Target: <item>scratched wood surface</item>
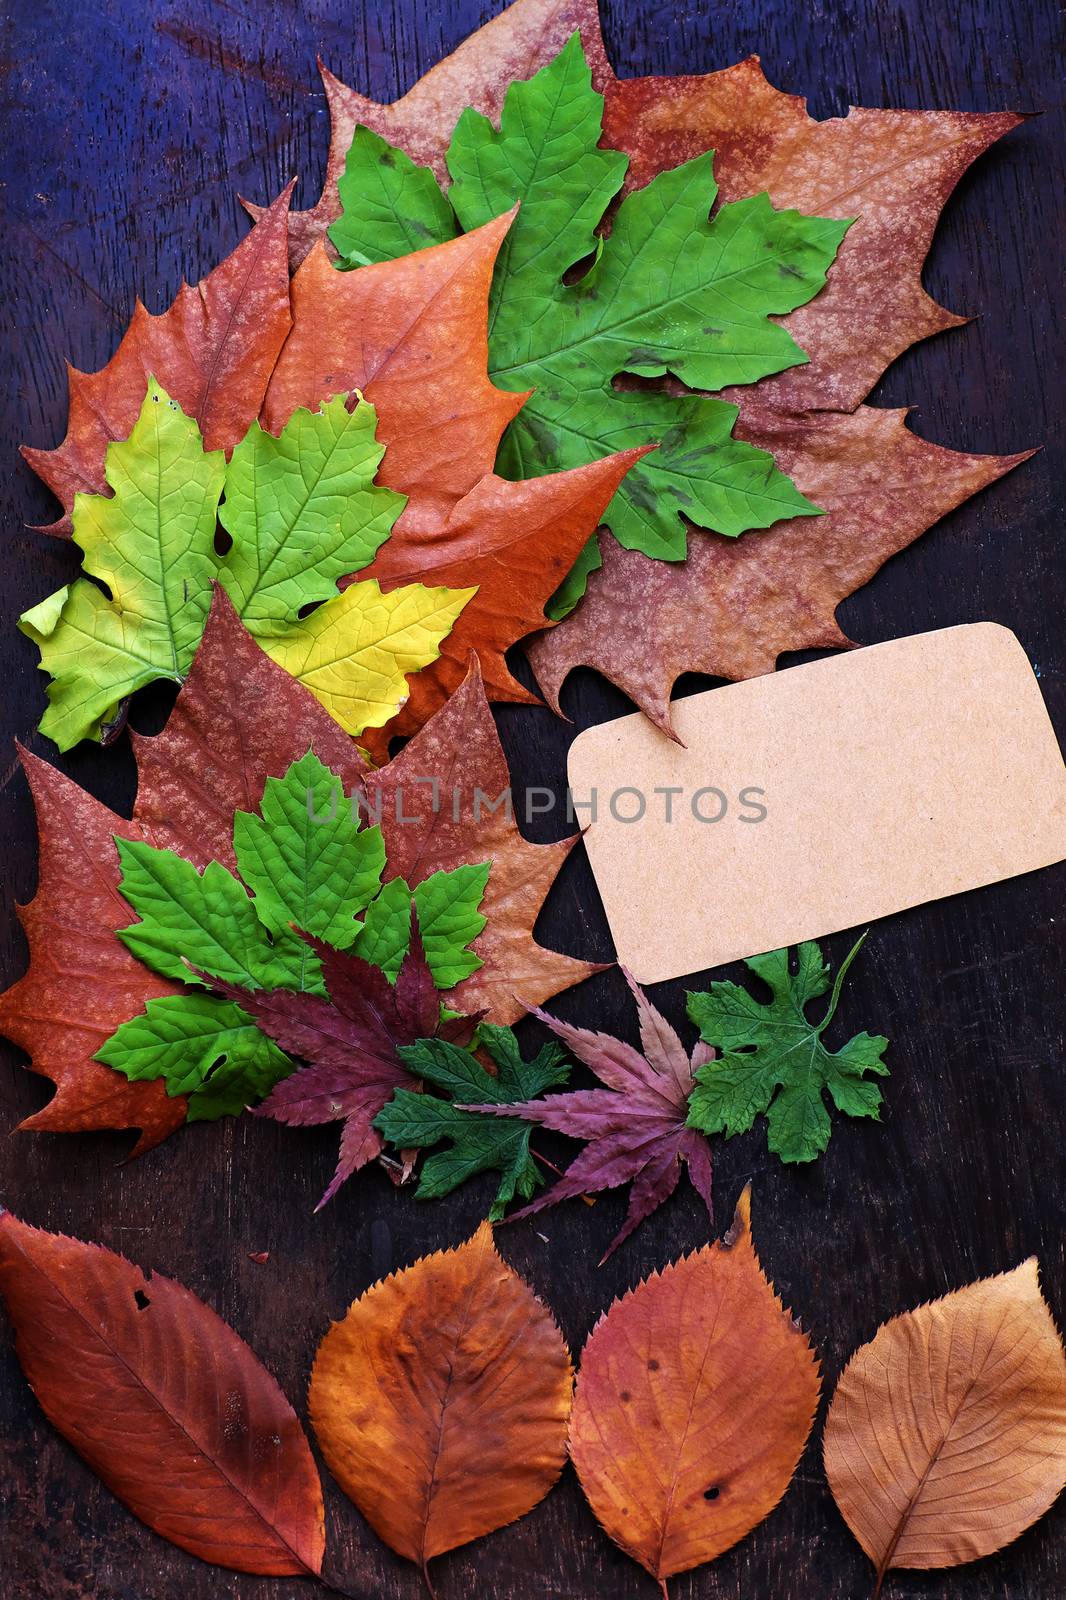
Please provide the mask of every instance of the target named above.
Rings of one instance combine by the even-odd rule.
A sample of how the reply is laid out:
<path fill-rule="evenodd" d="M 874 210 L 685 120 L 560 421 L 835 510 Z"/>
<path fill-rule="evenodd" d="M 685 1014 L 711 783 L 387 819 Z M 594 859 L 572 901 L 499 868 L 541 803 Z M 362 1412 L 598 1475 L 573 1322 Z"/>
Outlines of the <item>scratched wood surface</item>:
<path fill-rule="evenodd" d="M 17 442 L 54 443 L 64 431 L 64 359 L 94 369 L 110 355 L 138 293 L 156 310 L 229 250 L 245 227 L 236 192 L 264 200 L 297 173 L 304 205 L 316 194 L 328 137 L 315 53 L 354 86 L 389 99 L 499 7 L 495 0 L 307 0 L 259 6 L 251 0 L 16 0 L 6 19 L 5 209 L 0 297 L 7 330 L 1 375 L 3 508 L 2 981 L 21 972 L 25 949 L 11 907 L 33 891 L 36 850 L 29 795 L 13 764 L 13 736 L 56 759 L 33 730 L 44 701 L 31 647 L 12 632 L 16 614 L 71 575 L 71 551 L 26 529 L 51 517 L 49 498 L 15 456 Z M 1064 442 L 1061 406 L 1048 405 L 1062 365 L 1063 118 L 1056 0 L 967 0 L 946 10 L 921 0 L 607 0 L 606 41 L 620 73 L 716 69 L 757 49 L 778 86 L 806 94 L 819 117 L 862 105 L 1043 110 L 978 166 L 950 204 L 925 276 L 939 299 L 981 320 L 907 354 L 874 398 L 916 405 L 916 430 L 956 447 L 1011 452 L 1043 441 L 1044 453 L 905 552 L 843 609 L 844 627 L 864 642 L 986 617 L 1015 629 L 1037 669 L 1060 734 L 1066 731 L 1063 610 Z M 1066 1242 L 1062 868 L 895 917 L 876 927 L 841 1007 L 840 1028 L 882 1030 L 892 1039 L 885 1125 L 839 1127 L 827 1157 L 811 1170 L 782 1170 L 759 1132 L 716 1148 L 716 1192 L 723 1226 L 744 1178 L 754 1178 L 756 1240 L 768 1272 L 814 1334 L 830 1388 L 848 1354 L 889 1315 L 1037 1252 L 1059 1325 L 1066 1323 Z M 383 1273 L 472 1230 L 486 1199 L 475 1184 L 448 1202 L 422 1207 L 372 1171 L 311 1217 L 334 1161 L 335 1133 L 300 1133 L 248 1119 L 191 1128 L 137 1164 L 123 1167 L 124 1136 L 15 1136 L 0 1144 L 1 1199 L 34 1223 L 91 1237 L 183 1280 L 238 1328 L 301 1407 L 311 1358 L 329 1319 Z M 0 1348 L 3 1532 L 0 1589 L 7 1600 L 290 1600 L 311 1586 L 220 1573 L 165 1544 L 134 1521 L 45 1423 L 4 1340 Z M 438 1563 L 440 1596 L 640 1600 L 655 1586 L 601 1534 L 571 1476 L 523 1522 Z M 565 1207 L 502 1235 L 503 1251 L 554 1307 L 576 1351 L 610 1299 L 706 1235 L 697 1202 L 682 1192 L 600 1271 L 592 1266 L 621 1219 L 622 1199 Z M 870 1569 L 836 1513 L 821 1472 L 821 1417 L 792 1489 L 768 1521 L 716 1565 L 673 1582 L 676 1598 L 839 1599 L 869 1593 Z M 953 1574 L 893 1576 L 890 1595 L 1049 1600 L 1066 1595 L 1066 1502 L 1002 1555 Z M 327 1479 L 330 1569 L 353 1593 L 416 1600 L 420 1578 L 384 1549 Z M 610 943 L 586 865 L 571 861 L 542 916 L 541 937 L 576 954 L 607 958 Z M 538 710 L 500 717 L 516 784 L 561 782 L 571 728 Z M 560 1014 L 633 1037 L 633 1017 L 618 973 L 608 973 L 558 1002 Z M 60 764 L 109 804 L 128 805 L 133 779 L 128 752 L 81 749 Z M 0 1125 L 7 1133 L 49 1094 L 9 1050 L 0 1073 Z M 579 727 L 626 709 L 622 698 L 588 673 L 570 682 L 567 704 Z M 681 983 L 654 992 L 670 1018 L 684 1022 Z M 159 724 L 159 704 L 140 710 L 141 726 Z"/>

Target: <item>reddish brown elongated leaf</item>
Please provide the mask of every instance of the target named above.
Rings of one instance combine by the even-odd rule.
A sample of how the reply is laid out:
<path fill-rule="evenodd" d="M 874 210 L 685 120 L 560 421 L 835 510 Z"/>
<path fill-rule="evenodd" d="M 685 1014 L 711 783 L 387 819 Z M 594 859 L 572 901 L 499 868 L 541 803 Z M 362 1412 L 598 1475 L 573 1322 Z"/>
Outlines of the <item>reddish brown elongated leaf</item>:
<path fill-rule="evenodd" d="M 631 696 L 656 724 L 672 735 L 669 706 L 672 684 L 686 670 L 740 679 L 771 671 L 782 651 L 849 645 L 834 618 L 837 606 L 940 517 L 1026 459 L 1028 453 L 1005 457 L 959 454 L 922 440 L 905 426 L 906 413 L 863 406 L 852 414 L 827 412 L 805 416 L 800 430 L 794 420 L 771 411 L 743 413 L 736 434 L 774 452 L 778 465 L 827 513 L 821 518 L 799 518 L 729 541 L 692 530 L 686 563 L 657 562 L 601 536 L 604 566 L 590 578 L 587 595 L 573 615 L 526 646 L 542 692 L 558 712 L 561 687 L 573 667 L 591 665 Z"/>
<path fill-rule="evenodd" d="M 501 433 L 521 406 L 524 396 L 496 389 L 488 377 L 487 299 L 495 260 L 513 212 L 461 238 L 401 259 L 342 273 L 332 267 L 322 247 L 312 252 L 292 281 L 293 324 L 266 392 L 261 422 L 277 434 L 298 407 L 317 409 L 329 396 L 360 390 L 375 406 L 378 417 L 377 438 L 388 448 L 377 480 L 410 498 L 393 534 L 436 530 L 458 501 L 492 470 Z"/>
<path fill-rule="evenodd" d="M 128 1508 L 157 1533 L 206 1561 L 252 1573 L 287 1576 L 319 1575 L 324 1548 L 324 1512 L 318 1473 L 298 1419 L 276 1383 L 234 1331 L 186 1288 L 160 1275 L 147 1275 L 127 1260 L 103 1248 L 32 1228 L 5 1212 L 0 1213 L 0 1290 L 15 1329 L 17 1354 L 46 1416 Z"/>
<path fill-rule="evenodd" d="M 509 672 L 504 652 L 525 635 L 546 626 L 545 607 L 597 525 L 627 469 L 647 451 L 636 448 L 567 472 L 515 483 L 492 476 L 484 477 L 437 530 L 423 535 L 401 530 L 382 546 L 373 563 L 358 576 L 376 579 L 385 591 L 413 582 L 451 588 L 477 586 L 477 593 L 466 604 L 441 646 L 439 659 L 408 678 L 411 693 L 405 705 L 384 729 L 367 730 L 361 741 L 379 758 L 386 754 L 390 737 L 415 732 L 465 679 L 471 649 L 478 652 L 486 694 L 495 701 L 539 703 Z"/>
<path fill-rule="evenodd" d="M 607 1534 L 658 1581 L 665 1597 L 668 1577 L 710 1561 L 737 1542 L 769 1514 L 787 1489 L 809 1434 L 820 1392 L 818 1363 L 806 1336 L 783 1306 L 760 1268 L 750 1233 L 750 1187 L 742 1193 L 732 1229 L 726 1238 L 677 1261 L 614 1303 L 594 1329 L 583 1351 L 570 1429 L 570 1454 L 589 1503 Z"/>
<path fill-rule="evenodd" d="M 56 1082 L 55 1098 L 20 1126 L 46 1132 L 74 1132 L 102 1128 L 140 1128 L 136 1154 L 152 1148 L 186 1120 L 186 1099 L 167 1097 L 164 1082 L 132 1082 L 92 1058 L 118 1025 L 142 1009 L 148 999 L 175 993 L 179 986 L 147 970 L 114 935 L 129 922 L 130 908 L 119 892 L 120 866 L 113 835 L 156 842 L 145 826 L 122 819 L 38 757 L 21 750 L 21 757 L 34 797 L 40 841 L 40 873 L 36 895 L 18 912 L 29 942 L 31 964 L 27 974 L 0 996 L 0 1030 L 30 1055 L 30 1069 Z"/>
<path fill-rule="evenodd" d="M 620 1039 L 568 1025 L 538 1009 L 533 1011 L 606 1086 L 601 1089 L 572 1091 L 503 1107 L 481 1105 L 463 1108 L 535 1122 L 585 1142 L 586 1146 L 558 1183 L 506 1220 L 518 1221 L 565 1199 L 632 1184 L 627 1221 L 605 1252 L 601 1265 L 636 1228 L 676 1190 L 683 1161 L 713 1223 L 711 1151 L 703 1134 L 685 1126 L 695 1069 L 713 1058 L 714 1050 L 699 1041 L 690 1057 L 673 1029 L 623 967 L 638 1009 L 643 1055 Z"/>
<path fill-rule="evenodd" d="M 568 1351 L 550 1312 L 495 1251 L 490 1224 L 484 1223 L 472 1239 L 454 1250 L 432 1254 L 370 1288 L 328 1332 L 316 1356 L 309 1394 L 311 1423 L 331 1471 L 383 1540 L 425 1571 L 431 1559 L 518 1519 L 539 1502 L 555 1483 L 564 1465 L 573 1376 Z"/>
<path fill-rule="evenodd" d="M 488 923 L 471 947 L 486 964 L 454 989 L 454 1004 L 469 1012 L 484 1011 L 494 1023 L 513 1023 L 528 1007 L 602 969 L 602 965 L 581 961 L 543 948 L 533 940 L 533 926 L 549 888 L 577 837 L 550 844 L 532 844 L 523 838 L 513 818 L 513 806 L 489 807 L 510 791 L 510 776 L 475 658 L 464 682 L 429 722 L 388 765 L 366 779 L 371 819 L 380 818 L 386 844 L 386 878 L 401 876 L 413 887 L 435 872 L 491 858 L 492 865 L 481 909 Z"/>
<path fill-rule="evenodd" d="M 178 851 L 200 868 L 216 859 L 234 871 L 233 813 L 258 810 L 267 776 L 281 777 L 291 763 L 311 749 L 340 777 L 346 795 L 359 787 L 366 766 L 353 742 L 316 697 L 265 654 L 241 623 L 225 590 L 216 586 L 204 634 L 186 681 L 162 732 L 152 737 L 132 734 L 139 778 L 134 817 L 152 830 L 152 843 Z"/>
<path fill-rule="evenodd" d="M 290 325 L 286 243 L 290 184 L 233 252 L 197 286 L 182 285 L 168 311 L 154 317 L 138 299 L 130 325 L 110 363 L 92 375 L 69 368 L 70 414 L 66 438 L 53 451 L 23 447 L 24 457 L 62 502 L 65 515 L 48 532 L 70 534 L 70 513 L 75 492 L 109 493 L 103 473 L 107 443 L 128 437 L 144 400 L 148 377 L 155 376 L 173 400 L 200 424 L 206 449 L 232 450 L 258 414 L 270 375 Z"/>
<path fill-rule="evenodd" d="M 1066 1485 L 1066 1353 L 1040 1288 L 1037 1261 L 1032 1257 L 1011 1272 L 984 1280 L 892 1319 L 852 1357 L 838 1384 L 826 1423 L 824 1450 L 826 1473 L 840 1512 L 877 1569 L 877 1595 L 888 1571 L 899 1568 L 942 1568 L 973 1560 L 1002 1548 L 1042 1516 Z"/>
<path fill-rule="evenodd" d="M 352 91 L 319 62 L 331 119 L 331 138 L 323 195 L 311 210 L 290 214 L 290 245 L 294 270 L 340 212 L 337 185 L 356 126 L 361 122 L 409 152 L 419 164 L 432 166 L 441 182 L 446 180 L 444 156 L 455 122 L 468 105 L 497 120 L 507 87 L 513 79 L 527 77 L 554 57 L 578 27 L 599 88 L 609 75 L 595 5 L 585 0 L 517 0 L 418 81 L 406 95 L 392 105 L 382 105 Z M 245 203 L 252 216 L 262 215 L 262 208 Z"/>
<path fill-rule="evenodd" d="M 380 1154 L 384 1142 L 372 1123 L 398 1088 L 416 1089 L 420 1086 L 398 1055 L 398 1047 L 440 1035 L 459 1043 L 470 1043 L 479 1018 L 459 1016 L 441 1022 L 440 998 L 424 953 L 415 907 L 412 902 L 410 945 L 393 986 L 383 972 L 351 952 L 337 950 L 311 935 L 302 935 L 318 956 L 329 998 L 283 990 L 248 990 L 199 972 L 204 984 L 239 1004 L 282 1049 L 311 1063 L 279 1082 L 255 1113 L 295 1127 L 343 1121 L 340 1156 L 336 1172 L 316 1210 L 327 1204 L 345 1180 Z"/>

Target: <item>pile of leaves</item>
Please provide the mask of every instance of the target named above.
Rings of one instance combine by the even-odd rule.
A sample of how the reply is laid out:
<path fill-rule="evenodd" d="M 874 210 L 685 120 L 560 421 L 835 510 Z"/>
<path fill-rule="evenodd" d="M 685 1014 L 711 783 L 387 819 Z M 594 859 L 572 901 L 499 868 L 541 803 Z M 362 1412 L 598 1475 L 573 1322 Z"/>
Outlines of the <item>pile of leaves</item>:
<path fill-rule="evenodd" d="M 384 1543 L 422 1569 L 431 1595 L 430 1561 L 524 1516 L 551 1491 L 569 1459 L 602 1530 L 667 1592 L 668 1579 L 714 1560 L 764 1521 L 789 1487 L 813 1425 L 821 1388 L 818 1358 L 805 1331 L 776 1295 L 755 1254 L 747 1190 L 727 1237 L 665 1267 L 609 1306 L 585 1342 L 577 1375 L 552 1313 L 497 1253 L 489 1223 L 458 1248 L 429 1255 L 368 1288 L 324 1335 L 311 1370 L 306 1411 L 332 1476 Z M 180 1285 L 99 1247 L 47 1232 L 0 1212 L 0 1292 L 13 1323 L 19 1360 L 47 1416 L 116 1495 L 153 1530 L 207 1561 L 248 1573 L 322 1577 L 326 1545 L 324 1506 L 318 1469 L 297 1415 L 252 1351 L 216 1313 Z M 897 1317 L 854 1355 L 837 1386 L 824 1429 L 825 1472 L 840 1512 L 877 1569 L 877 1595 L 890 1569 L 953 1566 L 996 1551 L 1037 1521 L 1066 1485 L 1066 1354 L 1030 1261 Z"/>

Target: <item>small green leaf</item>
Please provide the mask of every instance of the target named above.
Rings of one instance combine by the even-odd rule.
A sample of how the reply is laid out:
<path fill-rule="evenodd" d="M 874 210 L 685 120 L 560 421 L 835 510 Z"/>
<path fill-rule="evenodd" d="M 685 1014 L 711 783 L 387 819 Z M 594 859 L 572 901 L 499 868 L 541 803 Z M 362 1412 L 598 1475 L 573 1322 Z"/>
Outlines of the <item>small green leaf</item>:
<path fill-rule="evenodd" d="M 213 1120 L 225 1115 L 238 1115 L 249 1104 L 260 1099 L 293 1070 L 294 1064 L 237 1005 L 208 995 L 192 992 L 148 1001 L 143 1013 L 122 1024 L 93 1058 L 136 1080 L 165 1079 L 167 1094 L 189 1096 L 188 1121 Z"/>
<path fill-rule="evenodd" d="M 466 948 L 483 930 L 487 922 L 479 909 L 487 884 L 491 862 L 437 871 L 412 890 L 402 878 L 391 879 L 367 909 L 363 927 L 356 944 L 358 955 L 382 969 L 394 981 L 409 943 L 411 898 L 413 894 L 426 957 L 437 986 L 449 990 L 484 965 L 480 959 Z"/>
<path fill-rule="evenodd" d="M 529 1100 L 546 1089 L 566 1082 L 570 1069 L 563 1050 L 555 1044 L 546 1045 L 531 1062 L 524 1062 L 512 1029 L 483 1024 L 478 1035 L 498 1068 L 498 1077 L 488 1073 L 471 1052 L 442 1040 L 423 1040 L 398 1052 L 410 1071 L 449 1097 L 447 1101 L 398 1089 L 373 1124 L 396 1148 L 426 1148 L 445 1141 L 449 1147 L 429 1157 L 422 1170 L 416 1197 L 425 1200 L 447 1195 L 468 1178 L 484 1171 L 498 1171 L 502 1178 L 488 1217 L 498 1221 L 516 1195 L 527 1200 L 543 1181 L 529 1151 L 530 1123 L 457 1109 L 455 1101 L 505 1105 Z"/>
<path fill-rule="evenodd" d="M 277 439 L 255 423 L 234 450 L 227 472 L 220 520 L 233 541 L 218 573 L 243 621 L 258 638 L 284 630 L 306 605 L 336 596 L 338 580 L 369 565 L 406 503 L 405 497 L 373 482 L 385 450 L 375 439 L 376 411 L 364 400 L 351 410 L 343 393 L 325 403 L 319 411 L 296 410 Z"/>
<path fill-rule="evenodd" d="M 393 147 L 366 126 L 357 126 L 337 188 L 343 212 L 327 231 L 346 268 L 390 260 L 451 239 L 458 232 L 453 209 L 443 195 L 431 170 L 416 165 L 406 153 Z"/>
<path fill-rule="evenodd" d="M 231 983 L 252 987 L 310 988 L 321 993 L 321 974 L 308 975 L 291 946 L 273 946 L 243 885 L 218 862 L 209 863 L 201 875 L 193 865 L 169 849 L 158 849 L 141 841 L 116 840 L 122 866 L 121 891 L 141 920 L 117 932 L 118 936 L 132 953 L 155 971 L 182 982 L 193 982 L 189 969 L 193 966 Z"/>
<path fill-rule="evenodd" d="M 715 982 L 707 993 L 688 993 L 687 1012 L 705 1041 L 723 1053 L 698 1070 L 689 1103 L 688 1125 L 709 1134 L 723 1132 L 729 1136 L 749 1130 L 759 1114 L 767 1115 L 769 1148 L 785 1162 L 814 1161 L 828 1144 L 832 1129 L 823 1094 L 827 1090 L 838 1110 L 850 1116 L 880 1117 L 881 1090 L 863 1074 L 888 1075 L 882 1057 L 889 1040 L 860 1033 L 835 1053 L 826 1050 L 821 1038 L 835 1011 L 842 978 L 863 941 L 859 940 L 840 967 L 829 1009 L 818 1025 L 805 1016 L 806 1006 L 829 989 L 829 970 L 813 940 L 798 946 L 796 975 L 790 974 L 787 949 L 749 959 L 745 964 L 771 989 L 770 1004 L 760 1002 L 745 989 L 730 982 Z"/>
<path fill-rule="evenodd" d="M 273 936 L 277 946 L 288 945 L 303 971 L 312 972 L 317 964 L 309 945 L 292 932 L 292 925 L 342 949 L 350 947 L 360 929 L 355 919 L 379 893 L 385 862 L 385 844 L 379 826 L 361 828 L 336 776 L 311 751 L 290 766 L 282 779 L 267 779 L 259 815 L 237 812 L 234 818 L 234 845 L 240 877 L 253 892 L 256 916 Z"/>

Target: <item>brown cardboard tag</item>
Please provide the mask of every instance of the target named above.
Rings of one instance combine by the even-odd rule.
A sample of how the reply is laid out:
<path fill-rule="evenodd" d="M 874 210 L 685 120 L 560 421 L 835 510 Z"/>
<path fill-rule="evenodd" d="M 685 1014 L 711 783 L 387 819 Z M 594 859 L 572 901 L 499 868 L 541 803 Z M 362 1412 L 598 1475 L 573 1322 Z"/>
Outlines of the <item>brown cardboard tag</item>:
<path fill-rule="evenodd" d="M 899 910 L 1033 870 L 1066 858 L 1066 770 L 1035 676 L 1015 635 L 996 624 L 977 623 L 892 641 L 675 701 L 674 722 L 682 744 L 674 744 L 639 713 L 590 729 L 576 739 L 569 760 L 570 791 L 620 960 L 643 983 L 653 983 L 863 924 Z"/>

